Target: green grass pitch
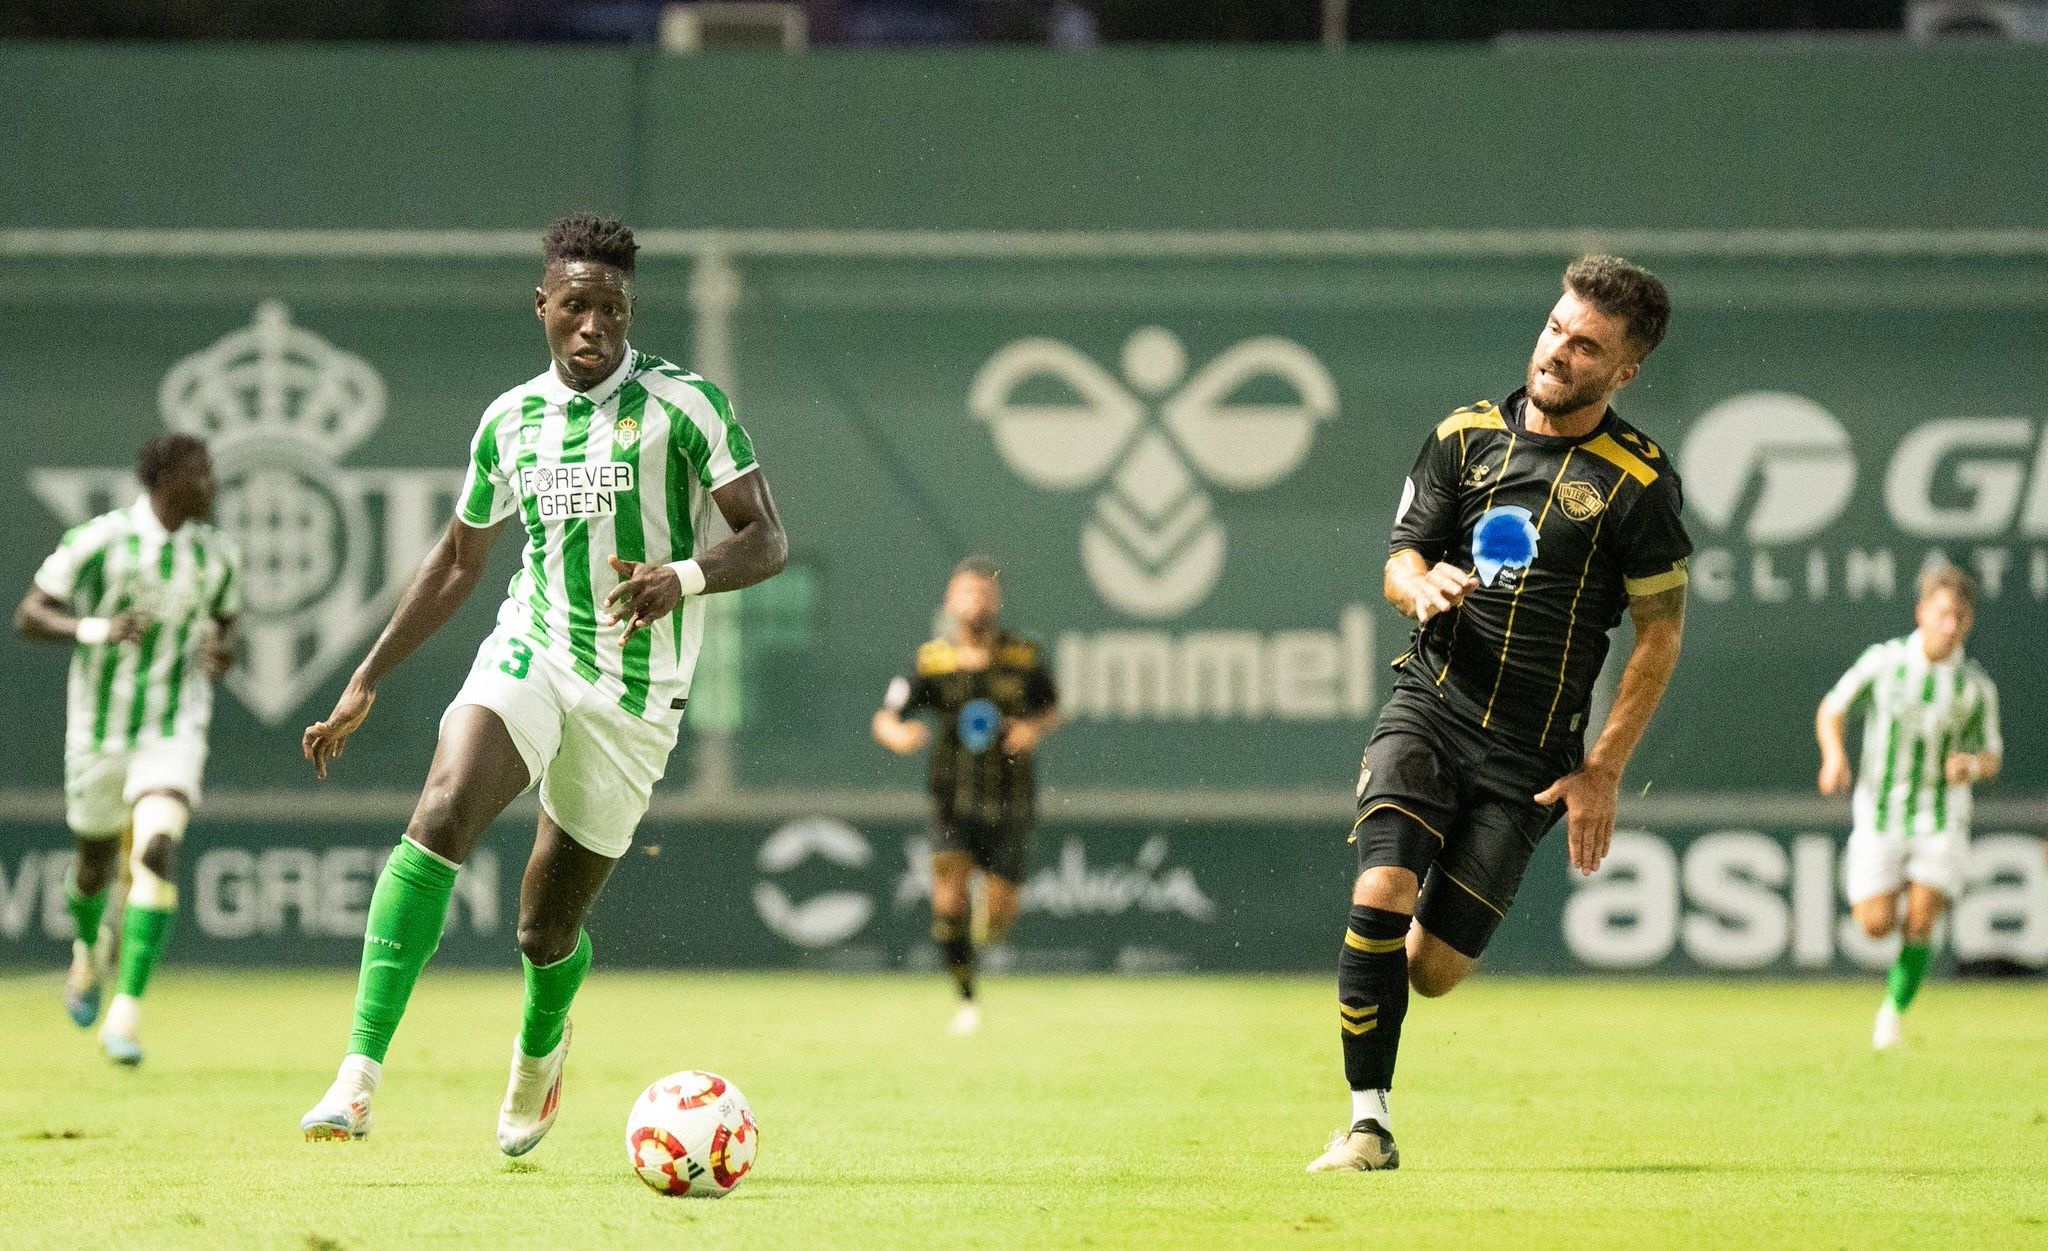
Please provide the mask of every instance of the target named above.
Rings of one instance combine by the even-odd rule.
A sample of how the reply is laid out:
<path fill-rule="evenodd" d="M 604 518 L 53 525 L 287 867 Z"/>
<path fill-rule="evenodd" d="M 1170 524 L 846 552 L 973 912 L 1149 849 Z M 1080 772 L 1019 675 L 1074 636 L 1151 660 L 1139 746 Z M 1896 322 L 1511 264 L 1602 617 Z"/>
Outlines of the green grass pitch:
<path fill-rule="evenodd" d="M 986 1031 L 968 1040 L 940 1036 L 951 1005 L 937 978 L 594 973 L 579 1002 L 563 1114 L 548 1141 L 516 1163 L 497 1154 L 493 1127 L 519 1002 L 515 976 L 429 971 L 394 1047 L 368 1142 L 306 1145 L 295 1125 L 338 1059 L 353 982 L 339 973 L 234 975 L 168 967 L 151 992 L 143 1069 L 115 1071 L 61 1015 L 56 974 L 0 978 L 0 1238 L 7 1248 L 562 1248 L 1391 1247 L 2048 1247 L 2048 992 L 2037 986 L 1931 984 L 1909 1018 L 1907 1047 L 1878 1057 L 1866 1049 L 1877 984 L 1478 979 L 1447 999 L 1413 1005 L 1395 1107 L 1404 1168 L 1395 1174 L 1306 1177 L 1301 1168 L 1346 1117 L 1328 979 L 991 979 Z M 686 1066 L 723 1072 L 750 1096 L 764 1133 L 757 1169 L 732 1197 L 717 1203 L 656 1197 L 627 1170 L 621 1138 L 629 1101 L 651 1079 Z"/>

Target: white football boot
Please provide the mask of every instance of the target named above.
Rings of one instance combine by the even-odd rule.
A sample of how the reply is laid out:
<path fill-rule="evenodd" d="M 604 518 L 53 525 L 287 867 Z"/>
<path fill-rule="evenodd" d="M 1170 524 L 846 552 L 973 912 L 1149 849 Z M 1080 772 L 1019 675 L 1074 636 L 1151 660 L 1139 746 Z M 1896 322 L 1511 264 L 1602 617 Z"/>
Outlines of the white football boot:
<path fill-rule="evenodd" d="M 368 1136 L 371 1126 L 370 1102 L 381 1078 L 381 1064 L 365 1056 L 351 1055 L 345 1058 L 335 1080 L 321 1100 L 302 1118 L 300 1125 L 308 1142 L 360 1140 Z"/>
<path fill-rule="evenodd" d="M 1882 1002 L 1875 1019 L 1872 1038 L 1873 1049 L 1880 1052 L 1898 1047 L 1902 1040 L 1902 1023 L 1900 1014 L 1888 996 Z"/>
<path fill-rule="evenodd" d="M 117 1064 L 131 1067 L 139 1065 L 145 1056 L 139 1041 L 139 1001 L 125 994 L 115 994 L 97 1037 L 106 1055 Z"/>
<path fill-rule="evenodd" d="M 90 1029 L 98 1020 L 102 998 L 102 983 L 107 972 L 95 948 L 81 940 L 74 939 L 72 964 L 67 976 L 64 992 L 64 1002 L 67 1014 L 74 1024 L 82 1029 Z"/>
<path fill-rule="evenodd" d="M 1400 1156 L 1391 1135 L 1377 1120 L 1365 1119 L 1357 1122 L 1348 1130 L 1335 1135 L 1323 1154 L 1308 1164 L 1305 1170 L 1309 1173 L 1394 1170 L 1399 1167 Z"/>
<path fill-rule="evenodd" d="M 506 1156 L 518 1157 L 532 1150 L 550 1130 L 558 1114 L 567 1052 L 571 1041 L 571 1024 L 565 1020 L 561 1041 L 548 1056 L 536 1058 L 525 1055 L 515 1040 L 507 1093 L 501 1109 L 497 1134 L 501 1150 Z"/>

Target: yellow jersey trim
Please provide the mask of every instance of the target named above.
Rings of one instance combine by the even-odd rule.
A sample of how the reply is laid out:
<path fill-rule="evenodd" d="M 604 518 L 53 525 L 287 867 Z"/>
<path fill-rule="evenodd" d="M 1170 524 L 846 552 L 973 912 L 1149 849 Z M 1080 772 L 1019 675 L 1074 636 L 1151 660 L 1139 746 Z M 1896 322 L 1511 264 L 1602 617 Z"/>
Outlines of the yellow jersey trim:
<path fill-rule="evenodd" d="M 1469 429 L 1506 430 L 1507 426 L 1504 418 L 1490 402 L 1483 401 L 1473 406 L 1455 411 L 1436 426 L 1436 438 L 1441 441 Z"/>
<path fill-rule="evenodd" d="M 1643 459 L 1627 449 L 1611 435 L 1604 433 L 1578 446 L 1588 452 L 1605 460 L 1619 468 L 1646 488 L 1657 479 L 1658 473 Z"/>
<path fill-rule="evenodd" d="M 1681 560 L 1671 569 L 1663 573 L 1639 579 L 1624 578 L 1624 589 L 1630 597 L 1656 595 L 1686 585 L 1689 579 L 1685 561 Z"/>
<path fill-rule="evenodd" d="M 918 672 L 921 677 L 942 676 L 956 672 L 958 668 L 957 651 L 951 643 L 943 640 L 936 640 L 920 646 L 917 657 Z"/>

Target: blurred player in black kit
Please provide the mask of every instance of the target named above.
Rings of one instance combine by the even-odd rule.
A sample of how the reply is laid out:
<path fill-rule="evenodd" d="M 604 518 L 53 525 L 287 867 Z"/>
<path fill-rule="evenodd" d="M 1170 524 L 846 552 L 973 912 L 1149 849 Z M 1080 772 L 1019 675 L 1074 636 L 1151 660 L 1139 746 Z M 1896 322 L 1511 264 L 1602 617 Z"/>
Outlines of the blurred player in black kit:
<path fill-rule="evenodd" d="M 955 567 L 943 600 L 944 632 L 918 649 L 912 674 L 895 678 L 871 723 L 875 740 L 901 755 L 931 746 L 929 785 L 934 804 L 936 847 L 932 858 L 933 932 L 963 1000 L 948 1028 L 953 1034 L 977 1031 L 982 1018 L 974 997 L 974 955 L 968 886 L 974 869 L 983 871 L 986 942 L 1000 944 L 1014 922 L 1036 813 L 1035 749 L 1058 725 L 1055 686 L 1035 643 L 998 630 L 1002 596 L 998 566 L 986 558 L 972 556 Z M 932 724 L 911 718 L 922 712 L 932 713 Z"/>
<path fill-rule="evenodd" d="M 1567 817 L 1570 863 L 1586 874 L 1598 868 L 1611 842 L 1620 778 L 1666 688 L 1680 652 L 1690 542 L 1682 526 L 1679 479 L 1659 447 L 1608 407 L 1666 333 L 1671 307 L 1657 278 L 1618 257 L 1587 256 L 1569 265 L 1519 388 L 1498 406 L 1486 402 L 1454 412 L 1429 433 L 1398 505 L 1383 582 L 1386 599 L 1420 624 L 1361 761 L 1353 836 L 1359 864 L 1340 961 L 1340 1036 L 1352 1102 L 1351 1126 L 1308 1166 L 1311 1173 L 1398 1168 L 1387 1103 L 1410 987 L 1427 998 L 1446 994 L 1472 971 L 1512 901 L 1537 843 L 1560 817 Z M 1614 705 L 1590 753 L 1583 740 L 1592 689 L 1625 608 L 1636 632 Z"/>

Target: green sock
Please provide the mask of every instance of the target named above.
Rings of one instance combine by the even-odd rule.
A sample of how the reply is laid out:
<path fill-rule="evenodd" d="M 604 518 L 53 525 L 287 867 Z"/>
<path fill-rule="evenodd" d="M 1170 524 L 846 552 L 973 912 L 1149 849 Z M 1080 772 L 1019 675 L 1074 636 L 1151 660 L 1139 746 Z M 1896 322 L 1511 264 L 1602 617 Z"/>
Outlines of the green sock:
<path fill-rule="evenodd" d="M 76 937 L 90 946 L 97 941 L 99 928 L 110 897 L 110 886 L 104 886 L 94 895 L 84 895 L 77 890 L 75 872 L 67 872 L 64 885 L 67 907 L 75 921 Z"/>
<path fill-rule="evenodd" d="M 382 1063 L 413 988 L 441 938 L 457 870 L 409 841 L 402 841 L 387 861 L 374 889 L 370 905 L 349 1051 Z"/>
<path fill-rule="evenodd" d="M 152 971 L 162 953 L 176 910 L 144 907 L 131 902 L 125 908 L 120 959 L 119 993 L 138 999 L 143 996 Z"/>
<path fill-rule="evenodd" d="M 1929 964 L 1931 953 L 1931 943 L 1904 943 L 1898 957 L 1889 972 L 1887 980 L 1888 998 L 1897 1011 L 1904 1012 L 1915 998 Z"/>
<path fill-rule="evenodd" d="M 525 981 L 525 1000 L 519 1039 L 520 1050 L 530 1057 L 545 1057 L 559 1045 L 572 1001 L 591 964 L 592 944 L 587 931 L 579 931 L 578 943 L 571 954 L 549 965 L 538 967 L 522 955 Z"/>

